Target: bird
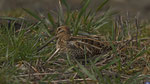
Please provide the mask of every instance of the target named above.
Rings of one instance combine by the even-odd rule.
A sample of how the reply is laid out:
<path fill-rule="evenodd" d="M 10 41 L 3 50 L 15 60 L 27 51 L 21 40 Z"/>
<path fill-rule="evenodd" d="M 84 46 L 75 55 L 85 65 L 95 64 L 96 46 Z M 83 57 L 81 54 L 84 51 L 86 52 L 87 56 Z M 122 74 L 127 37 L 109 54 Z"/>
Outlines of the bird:
<path fill-rule="evenodd" d="M 105 54 L 113 50 L 113 48 L 117 48 L 115 52 L 116 53 L 109 56 L 109 55 L 103 58 L 97 61 L 100 61 L 94 65 L 99 66 L 103 66 L 109 63 L 114 59 L 117 59 L 121 61 L 121 64 L 122 68 L 127 65 L 128 61 L 128 59 L 131 59 L 132 57 L 126 55 L 123 50 L 125 47 L 125 51 L 126 53 L 126 49 L 131 49 L 129 48 L 128 47 L 128 43 L 132 41 L 133 43 L 137 41 L 133 41 L 133 38 L 130 39 L 125 41 L 106 41 L 97 39 L 90 36 L 82 36 L 84 35 L 73 36 L 70 31 L 70 28 L 66 26 L 61 26 L 57 28 L 56 33 L 56 50 L 47 61 L 47 62 L 54 56 L 58 53 L 61 54 L 68 54 L 72 60 L 77 59 L 77 61 L 79 61 L 78 59 L 85 59 L 85 56 L 90 59 L 91 58 L 97 55 L 99 56 L 103 54 Z M 117 66 L 117 64 L 113 64 L 111 68 L 113 68 L 115 72 L 115 69 Z M 83 60 L 81 62 L 84 66 L 84 60 Z M 118 57 L 117 55 L 119 55 L 119 59 Z M 121 52 L 118 51 L 121 50 Z"/>
<path fill-rule="evenodd" d="M 71 58 L 80 59 L 84 59 L 85 57 L 90 58 L 94 56 L 104 54 L 112 50 L 114 48 L 111 46 L 116 46 L 121 43 L 120 42 L 110 41 L 101 41 L 92 37 L 88 36 L 83 36 L 81 35 L 77 36 L 73 36 L 70 31 L 70 28 L 66 26 L 61 26 L 57 28 L 56 33 L 56 50 L 47 61 L 48 61 L 54 56 L 58 53 L 61 54 L 68 54 Z"/>

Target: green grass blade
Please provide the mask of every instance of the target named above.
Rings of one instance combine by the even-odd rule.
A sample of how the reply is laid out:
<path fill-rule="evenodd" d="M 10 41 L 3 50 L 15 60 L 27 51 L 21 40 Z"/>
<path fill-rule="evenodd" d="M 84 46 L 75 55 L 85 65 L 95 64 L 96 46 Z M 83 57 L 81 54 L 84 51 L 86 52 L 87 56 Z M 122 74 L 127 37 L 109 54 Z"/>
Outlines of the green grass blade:
<path fill-rule="evenodd" d="M 34 13 L 27 9 L 23 8 L 23 10 L 36 19 L 40 21 L 41 21 L 40 17 L 35 13 Z"/>
<path fill-rule="evenodd" d="M 114 59 L 113 61 L 109 63 L 104 66 L 101 67 L 100 70 L 106 69 L 106 68 L 119 61 L 121 59 L 117 58 L 119 59 Z"/>
<path fill-rule="evenodd" d="M 78 20 L 76 21 L 80 21 L 79 20 L 84 13 L 85 13 L 88 6 L 90 2 L 90 0 L 86 0 L 86 2 L 85 3 L 78 16 Z"/>
<path fill-rule="evenodd" d="M 33 17 L 39 21 L 41 21 L 46 29 L 47 28 L 49 27 L 45 24 L 44 20 L 43 20 L 35 13 L 30 11 L 30 10 L 23 8 L 23 10 Z"/>
<path fill-rule="evenodd" d="M 112 35 L 111 40 L 115 41 L 115 40 L 116 36 L 115 38 L 116 34 L 114 26 L 112 26 Z"/>
<path fill-rule="evenodd" d="M 65 21 L 65 25 L 66 25 L 70 22 L 70 18 L 71 12 L 70 14 L 71 9 L 70 11 L 70 7 L 67 3 L 66 0 L 61 0 L 61 2 L 67 9 L 67 18 L 63 21 Z"/>
<path fill-rule="evenodd" d="M 7 46 L 6 56 L 5 56 L 8 62 L 9 52 L 8 48 Z"/>
<path fill-rule="evenodd" d="M 141 73 L 137 73 L 136 75 L 131 76 L 127 81 L 126 80 L 124 84 L 133 84 L 133 82 L 135 82 L 137 80 L 138 77 Z M 134 83 L 134 84 L 136 84 L 136 83 Z M 133 81 L 133 80 L 135 80 Z"/>
<path fill-rule="evenodd" d="M 48 14 L 48 19 L 54 28 L 55 28 L 55 23 L 53 18 L 51 14 L 49 12 Z"/>
<path fill-rule="evenodd" d="M 104 77 L 103 78 L 102 74 L 98 68 L 98 67 L 95 66 L 93 62 L 90 61 L 91 64 L 93 69 L 95 72 L 96 77 L 98 78 L 98 82 L 101 83 L 105 84 Z"/>
<path fill-rule="evenodd" d="M 90 16 L 90 15 L 92 12 L 92 10 L 90 10 L 84 18 L 84 22 L 86 22 Z M 94 17 L 93 15 L 92 17 Z"/>
<path fill-rule="evenodd" d="M 146 53 L 147 51 L 148 50 L 144 48 L 134 57 L 133 61 L 134 60 L 139 57 Z"/>
<path fill-rule="evenodd" d="M 104 5 L 105 7 L 105 4 L 110 0 L 106 0 L 101 4 L 100 4 L 96 11 L 96 12 L 100 11 L 103 7 Z"/>
<path fill-rule="evenodd" d="M 75 22 L 75 27 L 74 32 L 75 36 L 77 34 L 79 30 L 78 26 L 81 20 L 81 16 L 82 16 L 86 13 L 86 9 L 87 9 L 90 2 L 90 0 L 85 0 L 85 4 L 84 5 L 80 11 L 78 16 Z"/>
<path fill-rule="evenodd" d="M 79 14 L 78 19 L 84 14 L 90 2 L 90 0 L 86 0 L 85 4 L 84 5 Z"/>
<path fill-rule="evenodd" d="M 59 0 L 59 17 L 58 15 L 59 19 L 59 23 L 60 25 L 64 25 L 64 14 L 62 5 L 61 0 Z"/>
<path fill-rule="evenodd" d="M 66 10 L 70 10 L 70 6 L 67 4 L 66 0 L 60 0 L 63 5 L 66 5 L 64 6 L 68 9 Z"/>
<path fill-rule="evenodd" d="M 103 23 L 98 25 L 95 29 L 99 29 L 103 26 L 109 22 L 103 22 Z"/>
<path fill-rule="evenodd" d="M 87 75 L 87 76 L 93 80 L 97 81 L 96 80 L 96 77 L 92 74 L 82 65 L 77 61 L 76 61 L 80 69 L 81 69 L 83 73 Z"/>

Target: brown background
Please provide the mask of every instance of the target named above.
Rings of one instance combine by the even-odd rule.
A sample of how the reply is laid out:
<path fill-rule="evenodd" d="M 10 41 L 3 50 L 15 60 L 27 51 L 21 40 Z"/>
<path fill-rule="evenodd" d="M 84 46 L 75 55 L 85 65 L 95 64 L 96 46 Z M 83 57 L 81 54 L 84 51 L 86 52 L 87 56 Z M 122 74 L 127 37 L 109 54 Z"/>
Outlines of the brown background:
<path fill-rule="evenodd" d="M 14 10 L 20 8 L 26 8 L 37 11 L 44 13 L 46 13 L 50 11 L 51 10 L 56 11 L 58 7 L 58 0 L 0 0 L 0 10 L 1 12 L 5 11 Z M 133 14 L 134 15 L 138 13 L 141 17 L 144 17 L 149 18 L 150 10 L 150 0 L 110 0 L 110 2 L 104 7 L 108 7 L 108 6 L 112 8 L 112 10 L 124 12 L 129 11 L 129 13 Z M 81 7 L 80 2 L 83 0 L 68 0 L 69 5 L 70 5 L 73 10 L 76 9 L 80 8 Z M 92 7 L 96 6 L 104 0 L 92 0 L 90 7 Z"/>

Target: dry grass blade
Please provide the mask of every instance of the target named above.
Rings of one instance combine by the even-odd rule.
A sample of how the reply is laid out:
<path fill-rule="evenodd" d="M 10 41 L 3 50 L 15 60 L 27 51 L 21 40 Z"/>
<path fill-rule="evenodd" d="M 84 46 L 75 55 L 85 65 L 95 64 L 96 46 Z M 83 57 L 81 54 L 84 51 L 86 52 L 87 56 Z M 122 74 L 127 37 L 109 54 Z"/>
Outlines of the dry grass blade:
<path fill-rule="evenodd" d="M 32 76 L 40 76 L 49 75 L 58 74 L 62 75 L 59 73 L 33 73 Z M 21 75 L 16 76 L 18 77 L 28 77 L 30 75 L 28 74 L 25 74 Z"/>
<path fill-rule="evenodd" d="M 57 49 L 48 59 L 46 62 L 47 63 L 58 53 L 60 49 Z"/>
<path fill-rule="evenodd" d="M 73 81 L 69 79 L 64 79 L 66 80 L 58 80 L 52 81 L 50 82 L 56 84 L 59 83 L 67 82 L 68 83 Z M 92 80 L 93 79 L 87 78 L 85 79 L 74 79 L 74 81 L 79 81 L 77 82 L 81 81 L 79 82 L 85 81 L 89 82 L 88 81 L 96 82 Z"/>

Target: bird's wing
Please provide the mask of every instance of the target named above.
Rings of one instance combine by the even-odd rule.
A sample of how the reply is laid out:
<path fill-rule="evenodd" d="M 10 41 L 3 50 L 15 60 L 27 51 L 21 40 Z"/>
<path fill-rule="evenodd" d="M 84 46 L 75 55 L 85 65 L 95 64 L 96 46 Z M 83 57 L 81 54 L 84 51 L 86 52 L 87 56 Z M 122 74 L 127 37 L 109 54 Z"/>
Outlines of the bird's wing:
<path fill-rule="evenodd" d="M 72 37 L 69 42 L 69 46 L 70 45 L 75 48 L 77 48 L 83 51 L 86 51 L 93 54 L 94 53 L 98 53 L 99 52 L 100 53 L 105 52 L 109 50 L 112 50 L 111 42 L 109 41 L 101 41 L 91 38 L 89 38 L 85 36 L 78 36 L 76 37 Z"/>

